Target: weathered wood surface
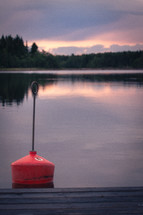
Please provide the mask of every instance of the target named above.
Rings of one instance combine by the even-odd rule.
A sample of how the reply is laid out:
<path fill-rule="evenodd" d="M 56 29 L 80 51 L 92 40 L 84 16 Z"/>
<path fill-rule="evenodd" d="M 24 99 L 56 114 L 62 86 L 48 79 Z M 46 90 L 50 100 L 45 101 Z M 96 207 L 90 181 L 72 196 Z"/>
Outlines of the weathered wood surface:
<path fill-rule="evenodd" d="M 114 215 L 118 214 L 123 215 L 130 215 L 134 214 L 139 215 L 143 215 L 143 187 L 137 187 L 133 188 L 73 188 L 75 189 L 69 188 L 58 189 L 60 188 L 48 189 L 0 189 L 0 215 L 56 215 L 79 215 L 84 214 L 91 215 L 89 214 L 98 215 Z"/>

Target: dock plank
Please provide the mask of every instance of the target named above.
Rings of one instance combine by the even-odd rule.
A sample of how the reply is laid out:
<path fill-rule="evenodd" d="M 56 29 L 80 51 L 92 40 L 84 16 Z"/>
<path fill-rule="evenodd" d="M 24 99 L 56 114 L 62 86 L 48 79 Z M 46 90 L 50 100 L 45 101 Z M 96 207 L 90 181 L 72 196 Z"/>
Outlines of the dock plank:
<path fill-rule="evenodd" d="M 84 214 L 105 215 L 110 215 L 115 214 L 125 215 L 129 214 L 131 215 L 135 214 L 139 215 L 143 215 L 143 187 L 131 187 L 121 188 L 116 188 L 67 188 L 59 189 L 61 188 L 47 189 L 0 189 L 0 215 L 46 215 L 53 214 L 79 215 Z"/>

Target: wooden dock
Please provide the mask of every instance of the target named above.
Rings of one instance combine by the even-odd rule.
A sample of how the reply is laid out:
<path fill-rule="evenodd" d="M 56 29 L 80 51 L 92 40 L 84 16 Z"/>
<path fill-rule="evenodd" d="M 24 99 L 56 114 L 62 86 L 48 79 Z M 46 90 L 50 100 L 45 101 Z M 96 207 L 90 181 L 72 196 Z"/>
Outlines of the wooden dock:
<path fill-rule="evenodd" d="M 42 189 L 0 189 L 0 215 L 86 215 L 119 215 L 131 215 L 135 214 L 139 215 L 143 215 L 143 187 L 135 187 L 133 188 L 73 188 L 64 188 L 62 189 L 58 188 Z"/>

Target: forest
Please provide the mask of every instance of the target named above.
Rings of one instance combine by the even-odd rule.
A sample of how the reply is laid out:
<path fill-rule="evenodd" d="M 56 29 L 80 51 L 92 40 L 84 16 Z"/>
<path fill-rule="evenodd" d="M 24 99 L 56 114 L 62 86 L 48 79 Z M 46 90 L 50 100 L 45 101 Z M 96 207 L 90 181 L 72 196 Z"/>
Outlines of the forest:
<path fill-rule="evenodd" d="M 52 69 L 113 69 L 143 69 L 143 51 L 137 51 L 133 52 L 129 51 L 123 52 L 108 52 L 95 54 L 95 53 L 90 54 L 74 55 L 75 54 L 64 56 L 66 55 L 53 55 L 45 51 L 39 51 L 36 43 L 34 42 L 31 47 L 28 47 L 27 42 L 25 44 L 21 36 L 12 37 L 11 35 L 6 36 L 2 35 L 0 39 L 0 69 L 11 68 L 29 68 Z"/>

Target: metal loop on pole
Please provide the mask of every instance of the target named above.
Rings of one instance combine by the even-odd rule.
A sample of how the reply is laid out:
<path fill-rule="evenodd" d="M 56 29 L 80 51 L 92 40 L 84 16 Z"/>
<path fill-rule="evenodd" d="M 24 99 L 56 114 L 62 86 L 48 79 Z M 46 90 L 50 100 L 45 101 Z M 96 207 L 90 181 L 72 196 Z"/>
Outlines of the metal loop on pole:
<path fill-rule="evenodd" d="M 37 95 L 39 87 L 38 83 L 35 81 L 34 80 L 31 84 L 32 95 L 33 94 L 35 97 Z"/>

